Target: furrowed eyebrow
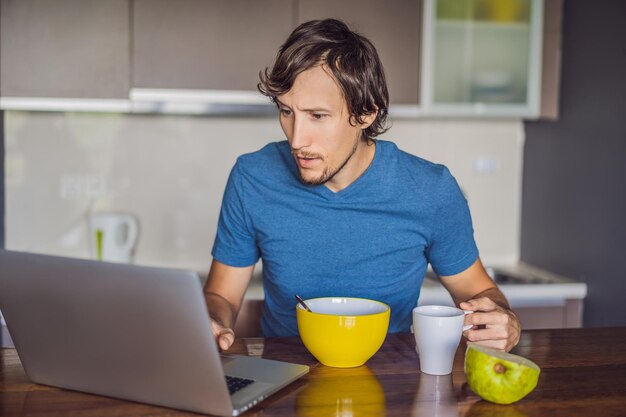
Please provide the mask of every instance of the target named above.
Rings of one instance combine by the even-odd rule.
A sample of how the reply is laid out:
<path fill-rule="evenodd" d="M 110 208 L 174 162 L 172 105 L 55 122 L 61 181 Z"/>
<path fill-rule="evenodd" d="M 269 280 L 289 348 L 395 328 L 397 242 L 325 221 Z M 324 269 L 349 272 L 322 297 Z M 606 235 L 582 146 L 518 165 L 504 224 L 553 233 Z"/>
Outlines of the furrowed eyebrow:
<path fill-rule="evenodd" d="M 320 107 L 316 107 L 318 108 L 312 108 L 302 109 L 302 111 L 307 112 L 318 112 L 331 113 L 331 110 L 326 108 Z M 292 109 L 291 108 L 277 99 L 275 99 L 276 102 L 279 107 L 284 107 L 288 109 Z"/>
<path fill-rule="evenodd" d="M 328 109 L 320 107 L 321 108 L 317 108 L 303 109 L 303 111 L 308 112 L 319 112 L 328 113 L 332 112 Z"/>
<path fill-rule="evenodd" d="M 290 107 L 286 105 L 276 98 L 275 100 L 279 107 L 283 107 L 290 108 Z"/>

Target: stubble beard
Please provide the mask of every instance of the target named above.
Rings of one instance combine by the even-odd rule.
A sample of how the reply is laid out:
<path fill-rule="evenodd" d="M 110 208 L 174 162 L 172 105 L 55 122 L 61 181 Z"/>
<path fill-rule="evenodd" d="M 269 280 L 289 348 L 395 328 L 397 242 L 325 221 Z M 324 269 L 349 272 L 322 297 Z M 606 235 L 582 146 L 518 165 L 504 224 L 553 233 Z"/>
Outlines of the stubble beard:
<path fill-rule="evenodd" d="M 335 167 L 326 167 L 322 173 L 318 178 L 310 179 L 306 179 L 303 175 L 302 170 L 303 169 L 299 168 L 300 180 L 303 184 L 311 186 L 318 186 L 326 183 L 334 178 L 346 165 L 355 153 L 358 147 L 359 141 L 362 139 L 359 137 L 356 141 L 350 153 L 341 164 L 339 164 Z"/>

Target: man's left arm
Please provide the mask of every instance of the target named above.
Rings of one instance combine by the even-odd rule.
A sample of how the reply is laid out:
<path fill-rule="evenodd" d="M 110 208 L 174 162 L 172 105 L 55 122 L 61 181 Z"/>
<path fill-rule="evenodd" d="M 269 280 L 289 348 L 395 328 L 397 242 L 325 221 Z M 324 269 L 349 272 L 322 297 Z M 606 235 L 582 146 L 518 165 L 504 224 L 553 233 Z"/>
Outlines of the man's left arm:
<path fill-rule="evenodd" d="M 465 325 L 473 324 L 473 328 L 464 332 L 464 336 L 470 341 L 485 346 L 509 352 L 518 342 L 520 338 L 521 326 L 517 317 L 511 309 L 505 296 L 487 274 L 480 260 L 478 258 L 475 263 L 461 273 L 449 276 L 440 276 L 441 281 L 451 295 L 456 305 L 465 310 L 470 310 L 476 312 L 465 316 Z"/>

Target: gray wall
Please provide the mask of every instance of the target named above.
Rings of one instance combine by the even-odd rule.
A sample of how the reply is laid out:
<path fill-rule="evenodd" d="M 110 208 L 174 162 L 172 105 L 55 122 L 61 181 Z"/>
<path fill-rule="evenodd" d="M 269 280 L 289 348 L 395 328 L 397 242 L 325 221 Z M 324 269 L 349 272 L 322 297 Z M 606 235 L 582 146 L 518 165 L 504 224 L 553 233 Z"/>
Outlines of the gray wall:
<path fill-rule="evenodd" d="M 4 112 L 0 110 L 0 249 L 3 249 L 5 246 L 5 194 L 4 183 L 5 185 L 4 176 L 4 124 Z"/>
<path fill-rule="evenodd" d="M 529 122 L 525 124 L 526 136 L 522 198 L 521 259 L 588 283 L 588 297 L 585 303 L 584 326 L 626 325 L 626 315 L 623 310 L 626 285 L 626 169 L 626 23 L 626 2 L 622 0 L 566 0 L 564 6 L 562 58 L 561 114 L 558 122 Z"/>
<path fill-rule="evenodd" d="M 0 110 L 0 249 L 3 249 L 5 244 L 5 205 L 4 172 L 4 128 L 3 124 L 4 120 L 4 112 Z M 2 327 L 0 324 L 0 346 L 3 346 L 2 335 Z"/>

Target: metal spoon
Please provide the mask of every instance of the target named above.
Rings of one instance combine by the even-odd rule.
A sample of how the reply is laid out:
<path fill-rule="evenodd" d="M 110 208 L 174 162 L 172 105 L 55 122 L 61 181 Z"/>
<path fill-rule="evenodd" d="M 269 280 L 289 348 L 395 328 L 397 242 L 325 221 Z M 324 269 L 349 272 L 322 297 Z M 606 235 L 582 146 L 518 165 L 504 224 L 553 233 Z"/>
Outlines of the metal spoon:
<path fill-rule="evenodd" d="M 301 304 L 308 312 L 312 312 L 310 308 L 308 306 L 300 296 L 296 294 L 295 297 L 299 304 Z"/>

